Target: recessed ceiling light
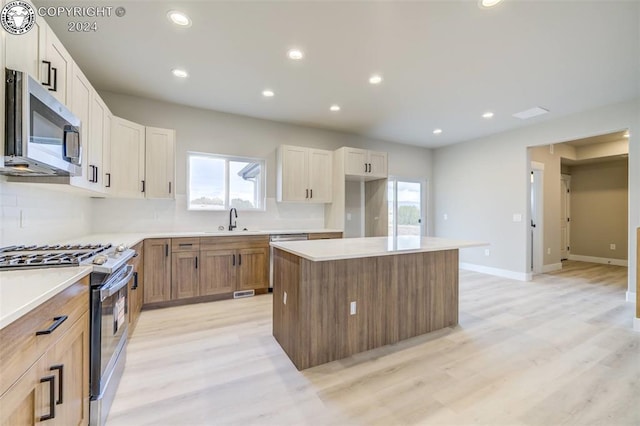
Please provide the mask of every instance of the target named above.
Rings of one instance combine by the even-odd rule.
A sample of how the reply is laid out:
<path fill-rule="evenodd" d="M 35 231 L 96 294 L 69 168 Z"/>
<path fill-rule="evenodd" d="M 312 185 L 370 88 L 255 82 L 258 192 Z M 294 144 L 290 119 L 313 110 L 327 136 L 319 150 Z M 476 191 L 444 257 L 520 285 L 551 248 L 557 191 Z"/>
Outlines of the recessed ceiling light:
<path fill-rule="evenodd" d="M 436 134 L 437 135 L 442 133 L 442 129 L 438 129 L 440 128 L 433 130 L 433 134 Z"/>
<path fill-rule="evenodd" d="M 192 23 L 190 18 L 182 12 L 174 10 L 170 10 L 167 14 L 168 19 L 175 24 L 182 27 L 190 27 Z"/>
<path fill-rule="evenodd" d="M 381 76 L 377 74 L 373 74 L 369 79 L 369 83 L 372 84 L 376 85 L 381 83 L 383 79 L 382 76 Z"/>
<path fill-rule="evenodd" d="M 173 69 L 172 72 L 173 75 L 180 78 L 184 78 L 188 77 L 188 75 L 187 71 L 180 69 Z"/>
<path fill-rule="evenodd" d="M 481 116 L 484 118 L 488 119 L 493 117 L 494 115 L 494 113 L 492 112 L 486 112 Z"/>
<path fill-rule="evenodd" d="M 512 116 L 521 119 L 527 119 L 531 118 L 548 113 L 550 111 L 546 109 L 541 107 L 533 107 L 533 108 L 513 114 Z"/>
<path fill-rule="evenodd" d="M 496 5 L 502 1 L 503 0 L 480 0 L 479 2 L 479 6 L 482 8 L 490 8 Z"/>
<path fill-rule="evenodd" d="M 293 60 L 301 60 L 304 56 L 303 52 L 301 50 L 297 49 L 290 49 L 287 53 L 288 57 Z"/>
<path fill-rule="evenodd" d="M 272 97 L 274 96 L 274 92 L 271 90 L 267 89 L 263 91 L 262 94 L 265 97 Z"/>
<path fill-rule="evenodd" d="M 330 111 L 335 112 L 340 111 L 341 109 L 341 107 L 339 105 L 335 104 L 330 106 Z"/>

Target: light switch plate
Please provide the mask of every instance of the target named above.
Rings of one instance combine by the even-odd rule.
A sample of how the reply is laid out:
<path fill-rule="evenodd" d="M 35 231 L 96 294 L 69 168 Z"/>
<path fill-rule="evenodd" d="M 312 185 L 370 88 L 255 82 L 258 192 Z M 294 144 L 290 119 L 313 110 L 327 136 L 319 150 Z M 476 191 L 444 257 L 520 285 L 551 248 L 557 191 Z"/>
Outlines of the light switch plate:
<path fill-rule="evenodd" d="M 514 213 L 513 216 L 513 222 L 522 222 L 522 214 L 516 213 Z"/>

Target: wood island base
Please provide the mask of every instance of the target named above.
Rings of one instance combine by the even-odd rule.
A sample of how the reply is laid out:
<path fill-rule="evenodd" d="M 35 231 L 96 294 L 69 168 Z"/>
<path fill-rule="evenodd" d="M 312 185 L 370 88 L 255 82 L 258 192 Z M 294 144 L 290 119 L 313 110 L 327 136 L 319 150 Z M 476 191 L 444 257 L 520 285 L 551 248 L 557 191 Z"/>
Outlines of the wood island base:
<path fill-rule="evenodd" d="M 454 325 L 458 324 L 458 249 L 323 261 L 312 261 L 275 247 L 274 254 L 273 324 L 273 335 L 297 368 L 301 370 Z"/>

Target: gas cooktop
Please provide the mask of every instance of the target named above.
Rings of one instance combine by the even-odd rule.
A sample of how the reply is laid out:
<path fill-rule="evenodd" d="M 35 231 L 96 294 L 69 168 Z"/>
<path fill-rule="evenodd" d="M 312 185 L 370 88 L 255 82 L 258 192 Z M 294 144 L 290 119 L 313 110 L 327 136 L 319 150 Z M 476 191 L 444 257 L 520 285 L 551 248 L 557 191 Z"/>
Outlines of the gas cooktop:
<path fill-rule="evenodd" d="M 94 265 L 94 271 L 99 272 L 109 273 L 135 255 L 134 251 L 122 246 L 115 247 L 111 244 L 59 244 L 57 245 L 19 245 L 0 248 L 0 270 L 16 270 L 40 268 L 63 267 L 86 265 Z"/>

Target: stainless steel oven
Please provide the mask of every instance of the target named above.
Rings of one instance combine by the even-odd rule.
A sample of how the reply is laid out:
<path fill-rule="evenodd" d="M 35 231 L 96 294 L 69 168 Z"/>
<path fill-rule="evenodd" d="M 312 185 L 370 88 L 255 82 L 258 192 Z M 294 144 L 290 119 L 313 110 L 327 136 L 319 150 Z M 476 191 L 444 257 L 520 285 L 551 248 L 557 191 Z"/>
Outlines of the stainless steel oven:
<path fill-rule="evenodd" d="M 127 287 L 133 276 L 133 265 L 125 265 L 112 273 L 91 273 L 90 312 L 90 392 L 91 396 L 90 409 L 90 425 L 103 425 L 105 421 L 112 403 L 124 368 L 126 357 L 126 345 L 128 334 L 128 300 Z"/>

